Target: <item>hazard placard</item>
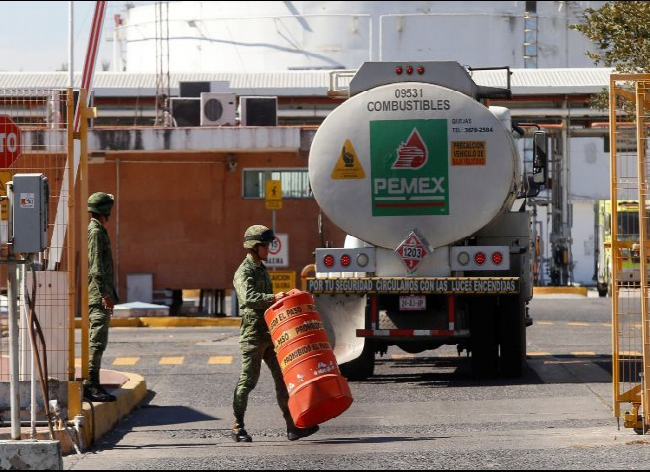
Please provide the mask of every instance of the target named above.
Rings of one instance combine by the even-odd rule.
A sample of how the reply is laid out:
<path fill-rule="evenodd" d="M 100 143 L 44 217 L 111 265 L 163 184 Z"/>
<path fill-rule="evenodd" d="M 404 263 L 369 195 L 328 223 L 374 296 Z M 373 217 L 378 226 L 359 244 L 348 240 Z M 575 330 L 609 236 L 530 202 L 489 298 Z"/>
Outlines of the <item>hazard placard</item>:
<path fill-rule="evenodd" d="M 420 262 L 421 262 L 433 252 L 430 246 L 424 238 L 414 229 L 409 235 L 395 250 L 395 251 L 402 260 L 406 267 L 409 273 L 415 272 Z"/>
<path fill-rule="evenodd" d="M 349 179 L 365 179 L 365 172 L 359 160 L 356 152 L 350 140 L 346 139 L 341 151 L 335 167 L 332 172 L 331 178 L 336 180 Z"/>
<path fill-rule="evenodd" d="M 267 180 L 265 184 L 265 201 L 266 209 L 277 210 L 282 208 L 282 189 L 280 180 Z"/>
<path fill-rule="evenodd" d="M 295 271 L 276 271 L 272 272 L 269 272 L 273 286 L 274 295 L 280 292 L 287 292 L 297 287 L 295 284 L 296 278 Z"/>

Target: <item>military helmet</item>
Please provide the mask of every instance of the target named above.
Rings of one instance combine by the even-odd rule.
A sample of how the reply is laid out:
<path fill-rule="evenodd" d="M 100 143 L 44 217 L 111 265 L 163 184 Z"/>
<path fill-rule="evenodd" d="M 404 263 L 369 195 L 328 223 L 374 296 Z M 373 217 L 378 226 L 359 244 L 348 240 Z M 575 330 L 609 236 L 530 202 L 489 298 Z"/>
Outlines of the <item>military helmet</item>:
<path fill-rule="evenodd" d="M 89 197 L 88 202 L 88 211 L 94 213 L 105 215 L 110 215 L 110 213 L 114 203 L 114 195 L 102 192 L 96 192 Z"/>
<path fill-rule="evenodd" d="M 246 231 L 244 235 L 244 239 L 243 246 L 247 249 L 251 249 L 255 247 L 255 245 L 262 243 L 269 244 L 276 238 L 272 230 L 262 225 L 254 225 L 249 227 Z"/>

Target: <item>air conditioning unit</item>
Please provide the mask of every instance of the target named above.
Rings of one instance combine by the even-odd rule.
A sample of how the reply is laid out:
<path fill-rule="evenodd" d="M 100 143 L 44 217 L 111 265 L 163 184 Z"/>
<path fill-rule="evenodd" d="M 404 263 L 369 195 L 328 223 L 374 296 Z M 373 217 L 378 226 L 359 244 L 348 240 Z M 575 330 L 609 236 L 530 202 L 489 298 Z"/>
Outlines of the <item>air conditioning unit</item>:
<path fill-rule="evenodd" d="M 236 125 L 236 95 L 233 93 L 220 93 L 204 92 L 200 94 L 201 105 L 200 126 L 232 125 Z"/>
<path fill-rule="evenodd" d="M 178 98 L 174 97 L 170 99 L 171 107 L 171 113 L 174 120 L 174 125 L 178 127 L 196 127 L 200 126 L 201 118 L 201 98 Z"/>
<path fill-rule="evenodd" d="M 242 96 L 240 99 L 239 108 L 240 124 L 243 126 L 277 126 L 277 97 L 262 97 Z"/>

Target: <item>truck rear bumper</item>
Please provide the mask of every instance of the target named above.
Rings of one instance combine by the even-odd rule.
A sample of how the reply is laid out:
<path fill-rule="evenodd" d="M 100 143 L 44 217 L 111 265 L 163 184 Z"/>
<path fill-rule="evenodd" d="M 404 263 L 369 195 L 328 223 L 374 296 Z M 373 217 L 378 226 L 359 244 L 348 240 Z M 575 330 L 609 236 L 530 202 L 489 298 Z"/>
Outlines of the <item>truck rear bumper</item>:
<path fill-rule="evenodd" d="M 424 340 L 434 338 L 459 337 L 469 337 L 469 330 L 461 330 L 457 331 L 449 330 L 420 330 L 398 329 L 385 330 L 375 329 L 358 329 L 356 332 L 357 337 L 366 338 L 375 338 L 379 339 L 392 338 L 406 338 L 413 341 L 415 337 L 419 340 Z"/>

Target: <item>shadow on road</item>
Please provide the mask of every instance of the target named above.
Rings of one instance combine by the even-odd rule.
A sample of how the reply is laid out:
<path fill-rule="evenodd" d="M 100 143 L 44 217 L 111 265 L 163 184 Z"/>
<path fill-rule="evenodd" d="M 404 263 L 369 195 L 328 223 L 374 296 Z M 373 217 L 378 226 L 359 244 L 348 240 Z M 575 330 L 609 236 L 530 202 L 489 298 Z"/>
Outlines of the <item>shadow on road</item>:
<path fill-rule="evenodd" d="M 401 359 L 377 359 L 377 366 L 383 366 L 382 373 L 375 375 L 363 383 L 372 385 L 410 383 L 414 383 L 421 387 L 472 387 L 574 383 L 611 383 L 611 356 L 605 355 L 583 357 L 571 355 L 530 356 L 527 360 L 527 368 L 525 374 L 518 378 L 510 378 L 498 377 L 490 379 L 477 379 L 472 377 L 469 368 L 469 360 L 465 357 L 420 357 Z"/>
<path fill-rule="evenodd" d="M 118 424 L 112 432 L 102 438 L 96 445 L 96 449 L 113 449 L 130 432 L 135 428 L 139 428 L 167 426 L 202 422 L 205 421 L 213 421 L 219 418 L 205 414 L 190 407 L 180 405 L 164 406 L 151 405 L 152 400 L 155 398 L 156 392 L 149 391 L 143 402 Z"/>

